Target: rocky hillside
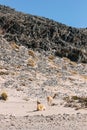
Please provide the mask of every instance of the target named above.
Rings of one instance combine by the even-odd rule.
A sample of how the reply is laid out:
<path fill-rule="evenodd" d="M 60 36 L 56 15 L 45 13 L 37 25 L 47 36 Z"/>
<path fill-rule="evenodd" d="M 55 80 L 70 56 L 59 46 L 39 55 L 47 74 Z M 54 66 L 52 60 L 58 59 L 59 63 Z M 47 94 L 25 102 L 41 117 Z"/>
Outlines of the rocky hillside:
<path fill-rule="evenodd" d="M 78 29 L 67 26 L 45 18 L 34 16 L 28 14 L 24 14 L 20 12 L 16 12 L 15 10 L 5 6 L 0 6 L 0 130 L 87 130 L 87 29 Z M 40 106 L 44 106 L 45 110 L 41 111 L 37 109 L 38 106 L 37 101 L 43 105 Z M 4 91 L 4 95 L 8 95 L 5 101 L 2 97 Z M 51 99 L 49 103 L 47 99 L 50 95 Z"/>
<path fill-rule="evenodd" d="M 66 25 L 50 20 L 46 18 L 35 16 L 28 14 L 24 14 L 20 12 L 15 11 L 15 10 L 5 6 L 0 5 L 0 35 L 8 41 L 11 42 L 15 42 L 16 44 L 25 46 L 28 48 L 32 48 L 33 50 L 37 50 L 42 53 L 49 52 L 52 54 L 53 54 L 60 57 L 66 57 L 73 61 L 87 63 L 87 29 L 78 29 L 66 26 Z"/>

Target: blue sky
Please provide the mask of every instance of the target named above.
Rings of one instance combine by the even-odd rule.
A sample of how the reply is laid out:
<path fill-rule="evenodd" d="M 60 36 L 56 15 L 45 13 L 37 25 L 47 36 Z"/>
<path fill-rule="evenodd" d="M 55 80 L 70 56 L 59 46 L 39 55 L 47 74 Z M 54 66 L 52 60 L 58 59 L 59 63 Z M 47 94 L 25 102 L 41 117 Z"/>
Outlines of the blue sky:
<path fill-rule="evenodd" d="M 65 24 L 71 26 L 81 28 L 87 27 L 87 0 L 0 0 L 0 4 L 9 6 L 16 9 L 17 11 L 21 11 L 25 13 L 41 16 L 43 16 Z"/>

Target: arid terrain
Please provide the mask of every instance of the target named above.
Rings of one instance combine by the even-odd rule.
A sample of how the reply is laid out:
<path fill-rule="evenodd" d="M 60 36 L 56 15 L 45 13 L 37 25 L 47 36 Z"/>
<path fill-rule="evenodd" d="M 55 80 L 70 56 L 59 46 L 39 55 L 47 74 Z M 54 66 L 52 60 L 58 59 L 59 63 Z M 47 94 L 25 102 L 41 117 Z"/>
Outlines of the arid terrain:
<path fill-rule="evenodd" d="M 54 130 L 87 130 L 87 29 L 78 29 L 67 26 L 48 19 L 36 16 L 29 15 L 24 14 L 20 12 L 17 12 L 13 9 L 0 5 L 0 96 L 4 91 L 8 96 L 7 100 L 0 99 L 0 130 Z M 37 111 L 37 101 L 44 105 L 46 109 L 42 111 Z M 47 98 L 49 96 L 54 96 L 54 98 L 50 104 L 48 103 Z"/>

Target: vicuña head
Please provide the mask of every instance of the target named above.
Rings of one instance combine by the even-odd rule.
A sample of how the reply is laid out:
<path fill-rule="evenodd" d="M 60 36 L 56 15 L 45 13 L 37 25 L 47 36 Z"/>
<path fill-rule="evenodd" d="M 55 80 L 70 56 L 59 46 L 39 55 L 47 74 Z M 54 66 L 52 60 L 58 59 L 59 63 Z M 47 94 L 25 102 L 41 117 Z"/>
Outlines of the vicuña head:
<path fill-rule="evenodd" d="M 46 109 L 46 107 L 38 101 L 37 102 L 37 111 L 42 111 Z"/>

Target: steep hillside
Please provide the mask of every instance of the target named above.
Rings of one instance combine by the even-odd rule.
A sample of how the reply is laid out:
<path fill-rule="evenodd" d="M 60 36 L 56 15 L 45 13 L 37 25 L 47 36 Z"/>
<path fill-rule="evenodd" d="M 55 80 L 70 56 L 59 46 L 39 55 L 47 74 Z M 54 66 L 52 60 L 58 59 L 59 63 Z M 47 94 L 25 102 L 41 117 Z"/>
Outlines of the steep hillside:
<path fill-rule="evenodd" d="M 24 14 L 20 12 L 16 12 L 15 10 L 5 6 L 0 6 L 0 130 L 87 130 L 87 29 L 78 29 L 70 27 L 46 18 L 34 16 L 28 14 Z M 38 104 L 40 106 L 44 106 L 45 110 L 40 111 L 43 107 L 38 108 Z M 4 92 L 4 97 L 8 98 L 2 98 Z M 46 99 L 50 99 L 49 101 Z"/>
<path fill-rule="evenodd" d="M 71 60 L 73 61 L 87 63 L 87 29 L 78 29 L 66 26 L 66 25 L 50 20 L 46 18 L 35 16 L 27 14 L 24 14 L 20 12 L 15 11 L 15 10 L 5 6 L 0 5 L 0 35 L 2 35 L 7 41 L 14 42 L 19 45 L 21 45 L 21 44 L 27 47 L 28 48 L 32 48 L 33 50 L 37 50 L 42 53 L 48 52 L 57 56 L 63 57 L 67 57 Z"/>

